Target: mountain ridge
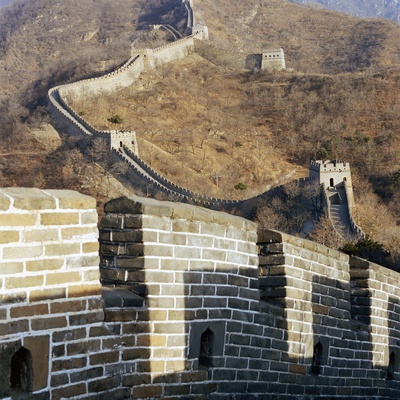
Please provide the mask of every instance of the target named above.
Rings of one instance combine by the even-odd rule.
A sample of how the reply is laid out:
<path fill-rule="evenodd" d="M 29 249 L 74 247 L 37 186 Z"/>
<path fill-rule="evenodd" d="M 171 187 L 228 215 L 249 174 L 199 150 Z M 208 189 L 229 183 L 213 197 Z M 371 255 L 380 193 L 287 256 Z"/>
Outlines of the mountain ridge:
<path fill-rule="evenodd" d="M 396 0 L 322 0 L 288 0 L 291 2 L 301 4 L 315 5 L 317 4 L 325 8 L 349 14 L 363 18 L 383 18 L 395 21 L 396 22 L 400 22 L 400 2 Z"/>

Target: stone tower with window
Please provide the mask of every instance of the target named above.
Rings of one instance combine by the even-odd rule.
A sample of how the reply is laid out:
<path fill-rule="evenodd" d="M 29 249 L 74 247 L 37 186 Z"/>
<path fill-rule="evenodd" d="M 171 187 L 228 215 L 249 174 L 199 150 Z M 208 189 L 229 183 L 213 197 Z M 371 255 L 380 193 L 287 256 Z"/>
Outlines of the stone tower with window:
<path fill-rule="evenodd" d="M 330 189 L 332 190 L 342 188 L 346 188 L 347 199 L 350 208 L 354 207 L 354 201 L 350 168 L 350 163 L 338 160 L 317 160 L 310 162 L 309 171 L 309 175 L 310 181 L 315 181 L 319 184 L 324 184 L 325 189 Z"/>
<path fill-rule="evenodd" d="M 283 48 L 268 48 L 263 50 L 261 64 L 261 69 L 269 71 L 278 71 L 286 69 L 285 59 L 284 54 Z"/>
<path fill-rule="evenodd" d="M 317 160 L 310 162 L 309 172 L 310 180 L 316 180 L 320 184 L 324 184 L 326 188 L 333 187 L 341 186 L 345 183 L 351 186 L 351 180 L 350 167 L 349 163 L 337 160 Z"/>

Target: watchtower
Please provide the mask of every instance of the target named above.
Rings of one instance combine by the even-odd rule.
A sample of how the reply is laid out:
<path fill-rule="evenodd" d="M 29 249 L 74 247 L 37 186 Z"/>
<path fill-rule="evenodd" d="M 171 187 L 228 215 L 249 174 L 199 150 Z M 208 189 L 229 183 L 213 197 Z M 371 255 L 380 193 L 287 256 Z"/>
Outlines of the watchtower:
<path fill-rule="evenodd" d="M 133 131 L 110 131 L 110 145 L 112 149 L 118 150 L 124 146 L 131 150 L 134 154 L 139 155 L 138 145 L 136 137 L 136 133 Z"/>
<path fill-rule="evenodd" d="M 313 181 L 317 180 L 319 184 L 324 184 L 326 188 L 335 188 L 340 186 L 344 186 L 344 184 L 351 186 L 351 180 L 350 167 L 349 163 L 337 160 L 317 160 L 310 162 L 309 173 L 310 180 Z"/>
<path fill-rule="evenodd" d="M 284 53 L 283 48 L 268 48 L 263 50 L 261 64 L 261 69 L 271 71 L 278 71 L 286 69 Z"/>

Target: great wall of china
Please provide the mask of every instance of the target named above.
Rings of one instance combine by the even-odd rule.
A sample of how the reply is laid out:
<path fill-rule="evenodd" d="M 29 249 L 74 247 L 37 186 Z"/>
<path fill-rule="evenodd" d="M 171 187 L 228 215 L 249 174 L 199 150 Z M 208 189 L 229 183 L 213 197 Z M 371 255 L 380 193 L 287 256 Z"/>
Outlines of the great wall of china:
<path fill-rule="evenodd" d="M 364 260 L 353 258 L 321 245 L 274 231 L 259 231 L 255 223 L 231 215 L 186 204 L 124 197 L 108 202 L 98 232 L 95 199 L 70 191 L 9 188 L 0 190 L 0 399 L 60 400 L 65 399 L 213 399 L 251 400 L 255 399 L 304 400 L 329 399 L 398 399 L 400 393 L 399 350 L 400 274 Z"/>
<path fill-rule="evenodd" d="M 243 201 L 219 199 L 198 194 L 173 183 L 153 170 L 139 155 L 135 132 L 117 131 L 99 131 L 92 126 L 69 105 L 67 99 L 72 96 L 76 99 L 94 94 L 114 92 L 129 86 L 147 69 L 154 69 L 164 64 L 187 56 L 193 53 L 196 40 L 208 40 L 208 28 L 200 24 L 194 25 L 194 15 L 192 2 L 184 1 L 185 6 L 188 11 L 188 28 L 193 32 L 190 36 L 159 47 L 155 49 L 140 49 L 132 48 L 132 56 L 125 64 L 113 72 L 98 78 L 88 79 L 52 88 L 49 92 L 49 110 L 54 120 L 70 134 L 90 138 L 99 137 L 109 142 L 111 149 L 116 160 L 121 160 L 127 163 L 132 173 L 158 190 L 162 191 L 172 198 L 182 201 L 212 207 L 224 207 L 228 209 L 239 205 Z M 270 185 L 271 188 L 280 184 L 294 174 L 294 170 Z M 252 199 L 244 200 L 250 203 L 261 197 L 262 194 Z"/>
<path fill-rule="evenodd" d="M 50 112 L 54 120 L 65 128 L 67 132 L 73 135 L 88 137 L 99 137 L 109 142 L 111 148 L 114 152 L 115 157 L 127 162 L 132 171 L 141 178 L 150 182 L 158 189 L 175 196 L 182 201 L 189 200 L 199 204 L 236 204 L 237 201 L 224 200 L 202 196 L 181 187 L 169 181 L 157 173 L 139 157 L 139 150 L 134 132 L 118 131 L 99 131 L 92 126 L 69 105 L 67 100 L 69 96 L 79 97 L 94 94 L 113 92 L 131 85 L 140 75 L 144 70 L 156 68 L 164 64 L 187 56 L 194 52 L 194 40 L 208 39 L 207 27 L 198 24 L 194 26 L 194 15 L 190 1 L 183 1 L 188 11 L 188 26 L 192 32 L 190 36 L 159 47 L 155 49 L 138 49 L 132 48 L 132 56 L 124 65 L 111 73 L 98 78 L 89 79 L 53 88 L 49 91 Z"/>
<path fill-rule="evenodd" d="M 91 138 L 99 137 L 109 142 L 114 160 L 127 163 L 130 175 L 137 181 L 146 183 L 153 195 L 160 191 L 164 193 L 167 199 L 196 204 L 216 209 L 230 210 L 235 209 L 249 210 L 245 215 L 252 218 L 255 205 L 272 194 L 271 189 L 278 190 L 280 185 L 288 180 L 297 171 L 294 170 L 271 184 L 268 191 L 254 197 L 243 200 L 227 200 L 201 195 L 173 183 L 152 169 L 145 161 L 140 158 L 135 132 L 119 131 L 99 131 L 92 126 L 68 104 L 68 97 L 78 99 L 97 94 L 114 92 L 131 85 L 145 70 L 154 69 L 164 64 L 188 56 L 194 52 L 195 40 L 208 40 L 208 30 L 206 26 L 195 23 L 193 7 L 193 1 L 183 1 L 188 14 L 187 28 L 192 32 L 190 36 L 159 47 L 155 49 L 137 49 L 133 47 L 131 58 L 121 67 L 111 73 L 97 78 L 89 79 L 53 88 L 49 91 L 50 112 L 54 120 L 70 134 Z M 336 216 L 331 216 L 335 207 L 327 200 L 323 203 L 328 215 L 340 235 L 346 232 L 346 237 L 358 237 L 363 234 L 354 221 L 351 211 L 351 207 L 346 207 L 348 216 L 340 218 Z M 348 198 L 343 196 L 343 208 Z M 341 209 L 341 214 L 345 213 Z"/>
<path fill-rule="evenodd" d="M 100 400 L 154 399 L 235 400 L 399 399 L 400 394 L 400 273 L 306 240 L 270 230 L 260 230 L 255 223 L 242 218 L 188 204 L 164 202 L 132 196 L 112 200 L 105 205 L 105 215 L 98 224 L 95 199 L 72 191 L 17 188 L 0 188 L 0 398 L 4 400 L 22 399 L 43 400 L 79 399 Z M 97 134 L 82 121 L 77 124 L 73 110 L 61 105 L 58 89 L 50 92 L 54 115 L 88 135 Z M 110 141 L 126 143 L 120 155 L 136 158 L 135 147 L 129 132 L 115 132 Z M 121 73 L 133 79 L 136 72 L 128 72 L 138 58 L 133 58 Z M 123 82 L 118 72 L 107 79 Z M 342 176 L 333 175 L 334 183 Z"/>

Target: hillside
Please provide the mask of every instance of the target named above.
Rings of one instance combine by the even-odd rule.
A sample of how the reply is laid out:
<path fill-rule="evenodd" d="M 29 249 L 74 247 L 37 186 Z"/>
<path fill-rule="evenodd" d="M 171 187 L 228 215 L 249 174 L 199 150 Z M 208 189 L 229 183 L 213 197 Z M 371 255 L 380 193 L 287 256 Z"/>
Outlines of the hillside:
<path fill-rule="evenodd" d="M 50 121 L 47 109 L 47 90 L 55 85 L 92 76 L 97 76 L 112 70 L 125 61 L 129 55 L 132 41 L 147 36 L 137 28 L 142 22 L 148 19 L 158 22 L 161 18 L 175 24 L 174 11 L 177 6 L 178 21 L 181 21 L 182 4 L 170 2 L 162 7 L 158 4 L 134 0 L 101 1 L 57 2 L 49 0 L 22 0 L 0 10 L 0 114 L 2 123 L 0 127 L 0 152 L 3 156 L 0 165 L 1 186 L 25 186 L 71 188 L 93 195 L 99 200 L 99 212 L 104 201 L 121 193 L 109 186 L 110 176 L 95 166 L 91 160 L 83 156 L 72 140 L 63 136 L 60 147 L 48 146 L 48 142 L 58 142 L 61 131 L 57 132 L 48 125 Z M 164 12 L 154 14 L 160 6 Z"/>
<path fill-rule="evenodd" d="M 396 204 L 399 197 L 399 145 L 397 116 L 399 104 L 399 26 L 388 21 L 359 19 L 324 10 L 314 9 L 278 0 L 258 2 L 222 1 L 217 3 L 206 0 L 195 3 L 197 19 L 209 25 L 211 42 L 197 46 L 197 55 L 143 78 L 141 87 L 84 106 L 85 116 L 99 126 L 106 125 L 111 113 L 123 113 L 124 127 L 137 130 L 145 158 L 169 177 L 197 190 L 203 177 L 207 176 L 207 185 L 200 189 L 210 193 L 216 190 L 215 175 L 227 170 L 225 179 L 221 179 L 217 194 L 232 197 L 248 196 L 261 192 L 278 177 L 297 167 L 305 168 L 311 157 L 337 157 L 348 160 L 354 167 L 356 187 L 360 206 L 358 217 L 372 234 L 396 247 L 397 228 L 392 222 L 400 218 Z M 168 22 L 184 31 L 182 4 L 173 0 L 133 1 L 105 1 L 55 2 L 48 0 L 31 0 L 8 7 L 0 15 L 1 29 L 0 84 L 2 88 L 0 103 L 2 150 L 2 185 L 70 187 L 95 195 L 101 201 L 119 193 L 108 189 L 106 174 L 98 172 L 91 159 L 83 155 L 69 137 L 62 137 L 62 145 L 56 149 L 50 147 L 33 131 L 49 121 L 46 108 L 46 90 L 54 85 L 101 74 L 116 67 L 129 57 L 132 40 L 136 46 L 155 45 L 170 39 L 167 35 L 145 30 L 149 23 Z M 281 46 L 285 48 L 286 64 L 293 72 L 270 75 L 253 73 L 250 60 L 266 46 Z M 371 224 L 371 215 L 379 206 L 392 224 L 382 235 L 381 223 Z M 236 182 L 247 183 L 247 192 L 234 192 Z M 205 132 L 207 139 L 202 149 L 201 139 Z M 198 168 L 201 161 L 207 169 Z M 374 195 L 377 188 L 381 198 Z"/>
<path fill-rule="evenodd" d="M 214 2 L 206 0 L 196 5 L 201 18 L 205 20 L 210 29 L 212 42 L 234 55 L 240 67 L 245 65 L 243 60 L 248 54 L 259 53 L 263 47 L 284 47 L 288 67 L 304 73 L 328 73 L 351 72 L 365 68 L 398 65 L 399 61 L 399 26 L 392 22 L 381 20 L 363 20 L 324 10 L 313 9 L 277 0 L 261 2 Z M 229 15 L 229 21 L 223 15 Z"/>

